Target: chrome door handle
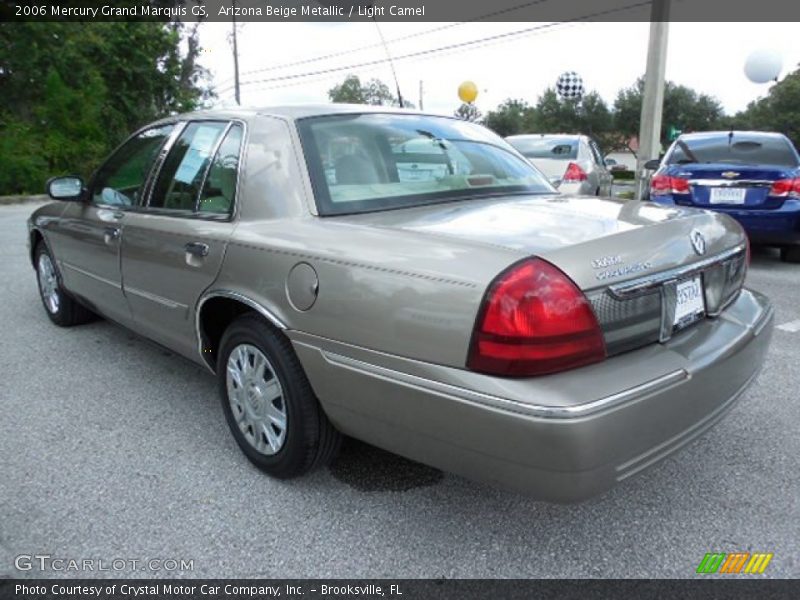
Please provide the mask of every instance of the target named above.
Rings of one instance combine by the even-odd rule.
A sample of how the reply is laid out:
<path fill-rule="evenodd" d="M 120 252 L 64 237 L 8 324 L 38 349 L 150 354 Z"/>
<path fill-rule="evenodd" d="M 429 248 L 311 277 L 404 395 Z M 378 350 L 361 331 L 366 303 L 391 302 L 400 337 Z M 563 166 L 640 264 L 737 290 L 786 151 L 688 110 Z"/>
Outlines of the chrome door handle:
<path fill-rule="evenodd" d="M 109 245 L 110 245 L 118 239 L 120 235 L 120 229 L 116 227 L 107 227 L 104 231 L 104 242 Z"/>
<path fill-rule="evenodd" d="M 209 248 L 208 244 L 203 243 L 199 242 L 190 242 L 185 245 L 185 250 L 187 253 L 197 257 L 206 257 L 209 252 Z"/>

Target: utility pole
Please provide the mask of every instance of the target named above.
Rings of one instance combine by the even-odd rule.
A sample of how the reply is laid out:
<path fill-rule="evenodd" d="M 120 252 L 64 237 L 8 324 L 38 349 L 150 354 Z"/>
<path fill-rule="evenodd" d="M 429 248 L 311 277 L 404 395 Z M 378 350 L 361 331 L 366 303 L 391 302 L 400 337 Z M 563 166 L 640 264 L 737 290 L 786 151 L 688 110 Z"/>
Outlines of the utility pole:
<path fill-rule="evenodd" d="M 240 93 L 239 67 L 238 58 L 237 33 L 235 14 L 235 6 L 236 0 L 232 0 L 231 3 L 233 8 L 232 23 L 232 40 L 234 64 L 235 100 L 238 106 L 241 104 Z"/>
<path fill-rule="evenodd" d="M 636 186 L 636 200 L 642 200 L 644 187 L 644 165 L 648 160 L 660 158 L 660 136 L 664 94 L 666 59 L 667 54 L 670 0 L 653 0 L 651 10 L 651 19 L 647 60 L 640 124 L 639 141 L 639 151 L 637 155 Z"/>
<path fill-rule="evenodd" d="M 421 79 L 419 82 L 419 109 L 421 112 L 424 108 L 423 103 L 423 82 Z"/>

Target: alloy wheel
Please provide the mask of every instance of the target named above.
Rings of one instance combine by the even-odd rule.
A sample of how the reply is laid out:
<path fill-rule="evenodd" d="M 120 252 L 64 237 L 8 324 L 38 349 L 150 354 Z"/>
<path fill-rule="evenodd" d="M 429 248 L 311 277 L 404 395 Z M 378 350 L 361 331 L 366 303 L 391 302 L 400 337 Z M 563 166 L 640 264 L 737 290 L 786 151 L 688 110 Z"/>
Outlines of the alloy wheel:
<path fill-rule="evenodd" d="M 52 314 L 56 314 L 59 311 L 60 301 L 57 276 L 50 257 L 47 253 L 42 253 L 39 257 L 37 270 L 41 296 L 48 311 Z"/>
<path fill-rule="evenodd" d="M 240 344 L 231 351 L 227 364 L 226 381 L 228 398 L 233 416 L 240 430 L 250 445 L 261 454 L 273 455 L 279 452 L 285 443 L 287 427 L 287 414 L 284 392 L 273 366 L 264 354 L 256 346 L 249 344 Z"/>

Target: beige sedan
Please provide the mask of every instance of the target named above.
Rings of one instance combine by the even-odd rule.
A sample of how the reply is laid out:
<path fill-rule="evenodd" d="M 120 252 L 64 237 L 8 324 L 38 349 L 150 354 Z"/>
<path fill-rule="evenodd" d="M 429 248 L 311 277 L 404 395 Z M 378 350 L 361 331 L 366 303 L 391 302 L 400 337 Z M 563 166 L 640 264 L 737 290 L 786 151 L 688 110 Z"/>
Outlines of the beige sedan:
<path fill-rule="evenodd" d="M 274 477 L 291 478 L 332 460 L 343 433 L 433 466 L 556 501 L 578 500 L 602 491 L 662 459 L 708 429 L 725 414 L 757 376 L 773 329 L 769 300 L 743 287 L 747 266 L 746 237 L 733 219 L 704 211 L 562 195 L 512 146 L 483 127 L 456 119 L 382 108 L 331 105 L 194 113 L 168 118 L 141 129 L 120 146 L 86 183 L 76 177 L 55 177 L 47 188 L 56 201 L 35 211 L 29 221 L 30 252 L 45 313 L 56 326 L 72 326 L 101 315 L 202 365 L 218 378 L 222 409 L 234 438 L 249 460 Z"/>

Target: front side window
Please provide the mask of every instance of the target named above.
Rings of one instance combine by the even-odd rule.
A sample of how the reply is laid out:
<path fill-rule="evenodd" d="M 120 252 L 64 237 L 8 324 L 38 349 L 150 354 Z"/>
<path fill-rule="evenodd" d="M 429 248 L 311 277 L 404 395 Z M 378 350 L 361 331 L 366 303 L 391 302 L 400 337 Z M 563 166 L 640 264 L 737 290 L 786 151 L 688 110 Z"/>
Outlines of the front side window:
<path fill-rule="evenodd" d="M 319 213 L 325 215 L 365 212 L 472 198 L 493 194 L 521 192 L 530 193 L 554 193 L 553 187 L 527 162 L 523 160 L 500 138 L 480 126 L 453 119 L 413 115 L 373 113 L 306 118 L 298 121 L 298 129 L 307 159 Z"/>
<path fill-rule="evenodd" d="M 124 144 L 100 169 L 96 175 L 93 184 L 92 199 L 95 204 L 117 206 L 136 206 L 141 204 L 147 176 L 160 150 L 175 125 L 169 124 L 151 128 L 139 133 Z"/>
<path fill-rule="evenodd" d="M 681 138 L 676 141 L 667 159 L 667 164 L 712 163 L 753 164 L 764 164 L 794 168 L 798 166 L 798 156 L 794 149 L 786 139 L 776 136 L 761 136 L 732 132 L 715 135 Z"/>
<path fill-rule="evenodd" d="M 185 128 L 170 150 L 161 169 L 153 189 L 149 204 L 150 208 L 161 208 L 182 211 L 194 211 L 197 203 L 208 167 L 218 143 L 227 126 L 226 122 L 191 122 Z"/>

